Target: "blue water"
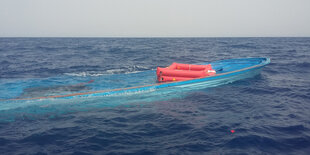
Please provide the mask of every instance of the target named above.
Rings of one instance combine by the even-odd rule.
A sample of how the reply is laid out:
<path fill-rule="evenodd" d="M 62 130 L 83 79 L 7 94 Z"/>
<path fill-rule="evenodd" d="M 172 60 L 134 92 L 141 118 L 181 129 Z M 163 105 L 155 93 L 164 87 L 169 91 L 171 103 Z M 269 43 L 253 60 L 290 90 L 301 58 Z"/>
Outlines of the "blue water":
<path fill-rule="evenodd" d="M 148 72 L 153 72 L 157 66 L 169 66 L 172 62 L 189 63 L 197 63 L 210 62 L 223 59 L 251 57 L 271 57 L 271 63 L 264 68 L 259 75 L 232 83 L 211 88 L 205 88 L 189 90 L 176 90 L 163 93 L 159 92 L 148 92 L 128 95 L 70 99 L 0 102 L 0 154 L 310 154 L 310 38 L 129 38 L 0 38 L 0 99 L 32 97 L 41 95 L 73 92 L 116 88 L 133 86 L 127 79 L 133 80 L 136 78 L 149 76 Z M 142 84 L 150 81 L 141 81 Z"/>

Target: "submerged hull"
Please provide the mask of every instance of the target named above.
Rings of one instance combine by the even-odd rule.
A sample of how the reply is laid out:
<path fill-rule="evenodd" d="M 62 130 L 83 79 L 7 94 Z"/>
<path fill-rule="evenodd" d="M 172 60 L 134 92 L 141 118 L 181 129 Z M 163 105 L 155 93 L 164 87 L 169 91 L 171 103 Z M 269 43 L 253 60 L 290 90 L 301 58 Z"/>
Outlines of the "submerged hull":
<path fill-rule="evenodd" d="M 61 95 L 46 96 L 40 97 L 27 98 L 9 99 L 12 100 L 32 100 L 39 99 L 58 98 L 67 99 L 78 97 L 108 96 L 119 94 L 125 94 L 145 92 L 154 91 L 159 91 L 165 89 L 173 88 L 177 89 L 182 88 L 201 88 L 212 87 L 228 83 L 234 82 L 234 81 L 250 77 L 255 75 L 259 73 L 262 68 L 270 62 L 270 58 L 245 58 L 241 59 L 232 59 L 224 60 L 208 63 L 201 64 L 201 65 L 210 64 L 218 72 L 214 75 L 201 78 L 191 79 L 183 81 L 170 82 L 164 83 L 158 83 L 154 82 L 153 84 L 139 86 L 107 90 L 102 90 L 85 92 L 69 94 Z M 155 72 L 153 76 L 156 76 Z"/>

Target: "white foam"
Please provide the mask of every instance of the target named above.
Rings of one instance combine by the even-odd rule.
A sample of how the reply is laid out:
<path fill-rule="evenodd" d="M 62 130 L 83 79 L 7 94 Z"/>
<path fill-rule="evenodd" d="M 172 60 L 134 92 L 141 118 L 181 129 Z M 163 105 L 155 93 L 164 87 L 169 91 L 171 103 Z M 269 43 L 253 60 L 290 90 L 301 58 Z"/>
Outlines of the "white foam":
<path fill-rule="evenodd" d="M 86 77 L 93 76 L 112 75 L 110 74 L 127 74 L 143 72 L 144 71 L 148 69 L 148 68 L 143 66 L 135 65 L 136 66 L 132 66 L 125 69 L 122 68 L 118 69 L 111 69 L 104 71 L 86 71 L 82 72 L 68 73 L 64 73 L 65 75 L 72 76 Z M 141 70 L 142 68 L 142 71 Z"/>
<path fill-rule="evenodd" d="M 65 75 L 72 76 L 86 77 L 91 76 L 101 76 L 106 74 L 102 73 L 98 72 L 99 73 L 93 72 L 78 72 L 76 73 L 64 73 Z"/>

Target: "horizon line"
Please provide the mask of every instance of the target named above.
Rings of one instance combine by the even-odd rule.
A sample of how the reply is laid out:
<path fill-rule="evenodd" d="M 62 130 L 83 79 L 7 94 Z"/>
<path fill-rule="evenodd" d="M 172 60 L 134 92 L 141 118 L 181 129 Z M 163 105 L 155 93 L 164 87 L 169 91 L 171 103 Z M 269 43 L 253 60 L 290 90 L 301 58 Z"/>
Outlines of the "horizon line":
<path fill-rule="evenodd" d="M 0 36 L 0 38 L 309 38 L 310 36 Z"/>

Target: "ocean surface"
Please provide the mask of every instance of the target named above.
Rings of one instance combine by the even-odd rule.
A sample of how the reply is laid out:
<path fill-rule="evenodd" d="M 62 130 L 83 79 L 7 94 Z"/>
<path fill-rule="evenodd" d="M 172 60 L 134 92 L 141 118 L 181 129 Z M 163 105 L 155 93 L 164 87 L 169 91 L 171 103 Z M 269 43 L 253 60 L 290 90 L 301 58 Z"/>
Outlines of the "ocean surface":
<path fill-rule="evenodd" d="M 310 38 L 0 38 L 0 154 L 153 154 L 209 154 L 213 155 L 228 154 L 287 154 L 310 155 Z M 130 87 L 135 79 L 144 79 L 144 73 L 153 72 L 157 66 L 169 66 L 172 62 L 187 63 L 196 63 L 211 62 L 217 60 L 246 57 L 267 57 L 271 59 L 271 63 L 262 69 L 260 75 L 216 87 L 196 89 L 184 91 L 176 90 L 169 93 L 151 92 L 114 96 L 61 99 L 6 101 L 13 98 L 26 98 L 72 92 Z"/>

